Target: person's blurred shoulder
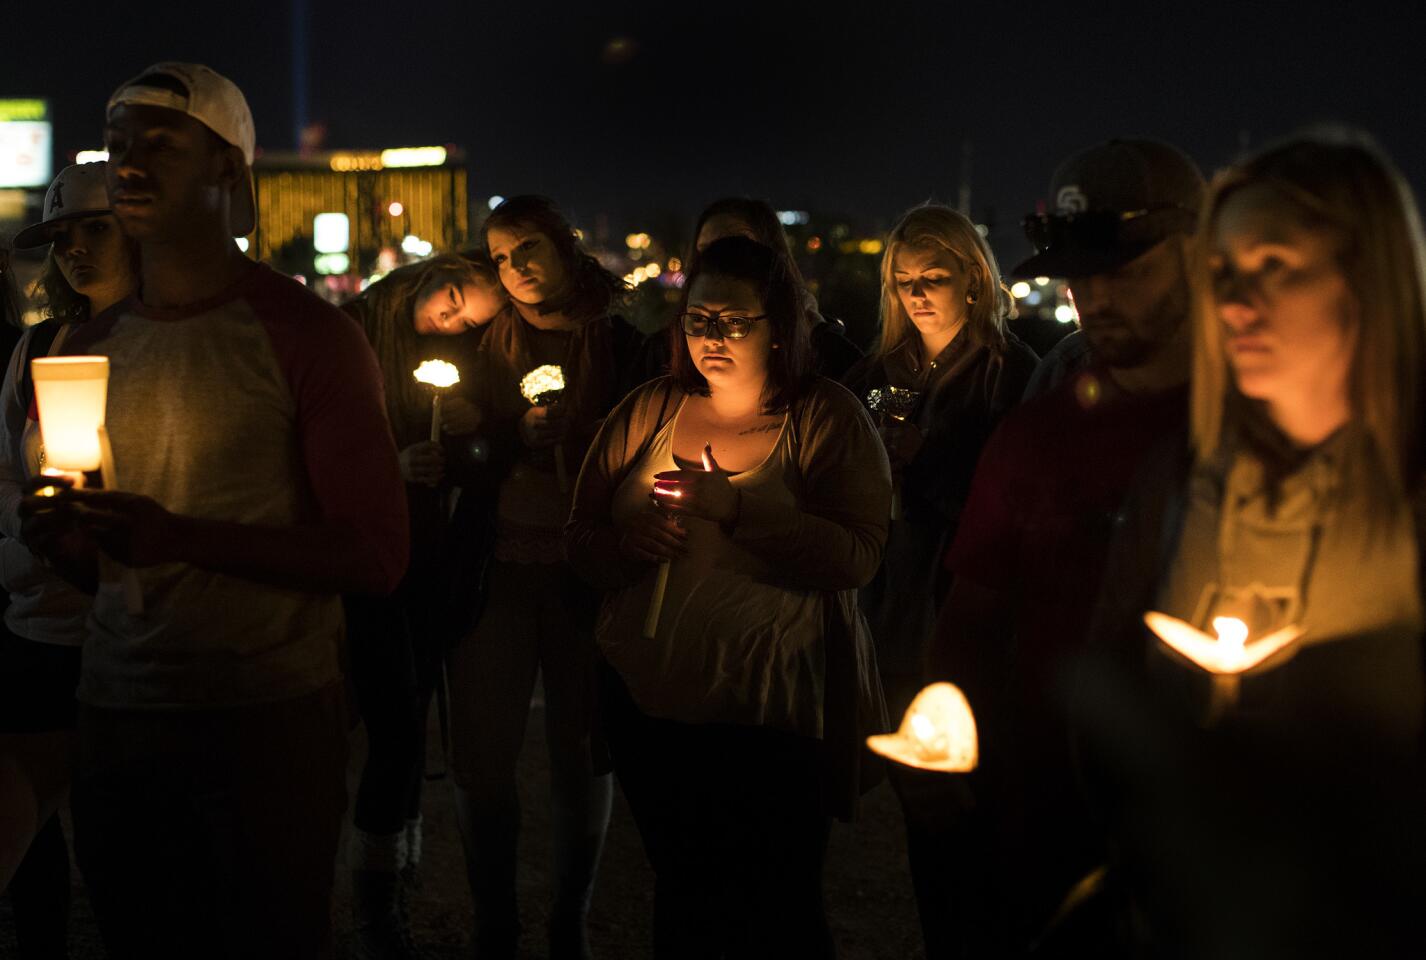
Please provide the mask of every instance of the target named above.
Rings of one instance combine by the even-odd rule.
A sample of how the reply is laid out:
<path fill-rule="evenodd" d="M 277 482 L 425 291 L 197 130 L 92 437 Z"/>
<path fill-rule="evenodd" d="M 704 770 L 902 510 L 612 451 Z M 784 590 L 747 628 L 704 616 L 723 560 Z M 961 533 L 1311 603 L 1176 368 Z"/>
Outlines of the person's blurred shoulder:
<path fill-rule="evenodd" d="M 1076 329 L 1060 340 L 1041 358 L 1031 374 L 1022 398 L 1023 402 L 1049 392 L 1075 374 L 1089 366 L 1092 361 L 1090 346 L 1082 330 Z"/>

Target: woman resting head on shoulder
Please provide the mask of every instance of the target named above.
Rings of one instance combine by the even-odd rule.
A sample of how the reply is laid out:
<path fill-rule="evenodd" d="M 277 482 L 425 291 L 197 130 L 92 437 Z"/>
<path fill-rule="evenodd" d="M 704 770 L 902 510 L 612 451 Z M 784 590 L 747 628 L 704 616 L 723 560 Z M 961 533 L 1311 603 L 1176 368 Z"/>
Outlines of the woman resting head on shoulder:
<path fill-rule="evenodd" d="M 478 337 L 506 302 L 493 266 L 483 251 L 475 250 L 460 254 L 446 253 L 396 268 L 343 307 L 361 323 L 382 370 L 389 417 L 400 448 L 403 474 L 408 482 L 434 486 L 444 477 L 445 459 L 440 444 L 429 441 L 431 401 L 429 390 L 413 378 L 413 371 L 426 359 L 449 359 L 469 378 Z M 481 425 L 478 411 L 459 386 L 442 398 L 442 432 L 459 436 L 472 433 Z M 446 343 L 444 339 L 474 333 L 475 337 Z"/>

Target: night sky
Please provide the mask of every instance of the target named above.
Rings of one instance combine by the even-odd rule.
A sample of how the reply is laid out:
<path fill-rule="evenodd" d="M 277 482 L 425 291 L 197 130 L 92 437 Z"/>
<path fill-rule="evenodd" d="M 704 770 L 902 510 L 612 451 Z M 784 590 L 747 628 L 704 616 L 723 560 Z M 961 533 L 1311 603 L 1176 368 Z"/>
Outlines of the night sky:
<path fill-rule="evenodd" d="M 580 221 L 607 212 L 614 229 L 661 229 L 718 195 L 743 192 L 882 229 L 906 206 L 931 198 L 956 200 L 963 141 L 972 144 L 972 210 L 1005 237 L 1043 194 L 1055 162 L 1074 148 L 1120 133 L 1158 136 L 1182 146 L 1209 170 L 1229 160 L 1244 142 L 1255 144 L 1309 122 L 1343 119 L 1380 136 L 1419 190 L 1426 184 L 1426 132 L 1416 106 L 1426 86 L 1426 60 L 1400 6 L 1215 3 L 1154 4 L 858 3 L 845 15 L 828 3 L 478 3 L 451 1 L 306 0 L 310 9 L 310 118 L 328 124 L 328 147 L 373 147 L 451 142 L 468 150 L 474 195 L 544 192 L 555 197 Z M 292 2 L 210 3 L 104 5 L 11 0 L 5 6 L 0 95 L 50 97 L 61 163 L 74 149 L 98 146 L 103 100 L 116 84 L 154 60 L 202 60 L 235 80 L 250 98 L 262 148 L 285 151 L 293 146 Z"/>

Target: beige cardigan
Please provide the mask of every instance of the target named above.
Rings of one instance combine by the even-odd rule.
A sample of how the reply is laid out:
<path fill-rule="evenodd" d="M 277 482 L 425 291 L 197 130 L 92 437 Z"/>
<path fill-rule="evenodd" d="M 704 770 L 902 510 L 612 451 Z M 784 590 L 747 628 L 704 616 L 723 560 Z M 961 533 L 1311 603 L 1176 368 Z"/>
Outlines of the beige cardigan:
<path fill-rule="evenodd" d="M 848 390 L 831 381 L 818 378 L 792 409 L 791 427 L 804 500 L 795 507 L 744 492 L 732 537 L 738 544 L 780 570 L 789 585 L 828 592 L 824 724 L 824 804 L 831 815 L 851 817 L 860 788 L 869 784 L 862 737 L 888 727 L 871 638 L 856 607 L 856 591 L 875 576 L 887 535 L 891 496 L 890 470 L 883 446 L 862 404 Z M 638 387 L 609 414 L 589 451 L 578 478 L 565 539 L 570 561 L 577 573 L 606 593 L 637 583 L 647 566 L 624 556 L 619 549 L 620 532 L 611 521 L 613 493 L 663 424 L 672 417 L 684 395 L 668 376 Z"/>

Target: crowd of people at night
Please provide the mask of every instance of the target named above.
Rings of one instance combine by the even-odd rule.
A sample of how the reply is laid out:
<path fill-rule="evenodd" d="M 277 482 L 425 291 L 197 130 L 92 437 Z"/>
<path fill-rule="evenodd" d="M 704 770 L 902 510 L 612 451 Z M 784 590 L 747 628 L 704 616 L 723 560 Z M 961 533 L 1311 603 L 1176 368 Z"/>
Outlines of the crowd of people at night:
<path fill-rule="evenodd" d="M 1047 201 L 1024 225 L 1036 254 L 1006 272 L 972 219 L 935 203 L 906 210 L 884 240 L 878 339 L 860 346 L 821 311 L 772 207 L 741 196 L 713 201 L 695 223 L 678 302 L 664 329 L 646 337 L 620 315 L 627 293 L 549 198 L 517 195 L 493 208 L 473 246 L 399 266 L 339 309 L 237 248 L 254 227 L 254 121 L 240 89 L 204 65 L 153 64 L 115 90 L 104 111 L 107 160 L 63 169 L 14 247 L 49 249 L 38 284 L 44 320 L 24 329 L 13 271 L 2 271 L 11 356 L 0 393 L 0 579 L 8 596 L 0 645 L 0 887 L 10 897 L 20 958 L 65 957 L 72 850 L 110 957 L 320 958 L 335 953 L 331 902 L 341 839 L 352 888 L 351 955 L 364 960 L 417 959 L 408 913 L 431 844 L 461 844 L 470 885 L 472 956 L 511 959 L 536 935 L 554 960 L 598 955 L 586 923 L 618 781 L 655 877 L 651 953 L 658 958 L 832 958 L 822 879 L 833 820 L 856 821 L 860 797 L 887 780 L 898 798 L 927 957 L 1411 957 L 1426 949 L 1426 720 L 1422 548 L 1426 541 L 1426 251 L 1415 198 L 1391 159 L 1361 130 L 1308 129 L 1239 158 L 1210 178 L 1175 146 L 1129 135 L 1046 161 Z M 110 362 L 104 424 L 121 484 L 49 471 L 32 360 L 99 355 Z M 978 727 L 980 765 L 965 774 L 919 770 L 869 753 L 866 738 L 894 730 L 922 688 L 944 680 L 963 690 Z M 532 714 L 544 722 L 551 796 L 548 930 L 520 929 L 518 761 Z M 1041 358 L 1015 334 L 1008 277 L 1054 277 L 1068 284 L 1080 327 Z M 459 836 L 422 831 L 428 716 L 438 690 L 448 698 L 450 792 Z M 348 825 L 348 738 L 360 723 L 368 744 Z M 433 359 L 460 371 L 438 398 L 412 372 Z M 1226 653 L 1202 662 L 1162 622 Z"/>

